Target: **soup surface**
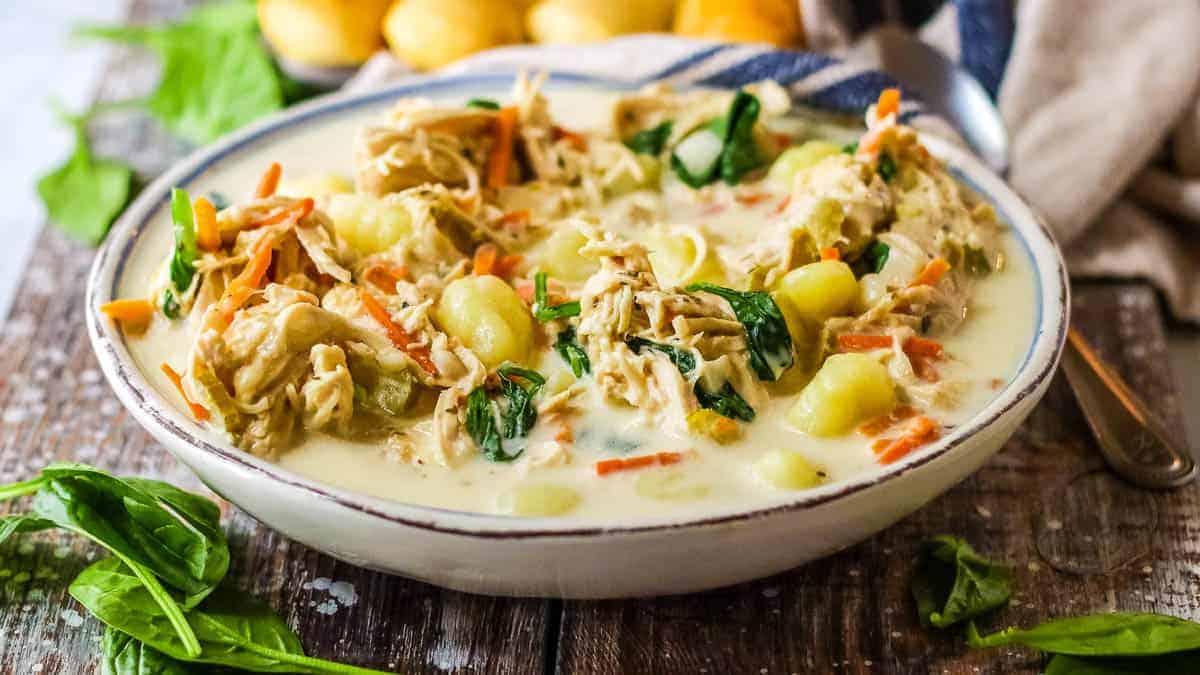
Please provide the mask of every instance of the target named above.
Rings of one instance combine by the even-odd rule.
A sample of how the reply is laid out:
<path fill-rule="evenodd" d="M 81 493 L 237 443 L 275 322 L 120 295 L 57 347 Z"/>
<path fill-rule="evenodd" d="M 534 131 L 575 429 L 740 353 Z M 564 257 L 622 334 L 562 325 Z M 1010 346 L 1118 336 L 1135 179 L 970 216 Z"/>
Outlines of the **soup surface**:
<path fill-rule="evenodd" d="M 522 79 L 511 93 L 481 92 L 487 99 L 404 100 L 334 115 L 252 144 L 203 174 L 158 217 L 176 224 L 147 230 L 120 283 L 127 307 L 108 311 L 121 321 L 136 359 L 163 396 L 200 421 L 205 433 L 323 482 L 385 498 L 470 511 L 615 522 L 767 503 L 901 459 L 977 413 L 1016 371 L 1033 337 L 1035 293 L 1027 255 L 986 203 L 958 183 L 897 119 L 890 93 L 866 112 L 866 130 L 838 130 L 788 116 L 786 95 L 768 82 L 739 92 L 647 90 L 620 94 L 562 86 L 544 94 Z M 285 166 L 277 187 L 262 171 L 276 159 Z"/>

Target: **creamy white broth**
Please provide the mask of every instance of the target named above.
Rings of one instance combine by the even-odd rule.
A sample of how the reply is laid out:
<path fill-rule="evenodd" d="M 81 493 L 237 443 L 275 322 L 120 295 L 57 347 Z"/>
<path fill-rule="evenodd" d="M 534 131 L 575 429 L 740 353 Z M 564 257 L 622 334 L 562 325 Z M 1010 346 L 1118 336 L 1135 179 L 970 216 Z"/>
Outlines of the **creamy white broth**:
<path fill-rule="evenodd" d="M 780 448 L 795 450 L 835 482 L 879 466 L 867 440 L 855 433 L 835 438 L 817 438 L 798 431 L 783 418 L 794 397 L 776 398 L 757 410 L 755 422 L 742 425 L 742 441 L 726 447 L 696 435 L 650 427 L 637 411 L 607 402 L 595 387 L 582 393 L 581 414 L 574 418 L 571 462 L 561 466 L 533 466 L 528 456 L 510 464 L 496 464 L 475 455 L 453 468 L 430 464 L 417 465 L 399 462 L 380 446 L 311 433 L 277 459 L 280 466 L 325 483 L 387 499 L 478 512 L 499 512 L 501 496 L 524 484 L 550 483 L 568 486 L 579 492 L 579 504 L 563 518 L 595 523 L 700 513 L 777 499 L 788 492 L 764 484 L 752 471 L 753 462 L 765 453 Z M 951 358 L 939 366 L 944 377 L 964 379 L 969 385 L 958 406 L 926 411 L 944 425 L 958 425 L 979 411 L 1018 368 L 1033 335 L 1035 292 L 1028 256 L 1011 233 L 1001 236 L 1007 266 L 976 284 L 968 318 L 954 335 L 939 336 Z M 387 105 L 379 105 L 320 120 L 245 148 L 206 172 L 189 186 L 194 196 L 214 189 L 237 201 L 253 186 L 266 163 L 280 160 L 289 176 L 333 172 L 353 174 L 350 140 L 358 127 L 378 117 Z M 683 227 L 698 227 L 734 245 L 754 239 L 758 218 L 766 218 L 785 192 L 764 184 L 767 197 L 748 207 L 712 213 L 694 204 L 673 204 L 668 193 L 661 206 L 667 223 Z M 181 364 L 189 348 L 195 316 L 178 322 L 154 321 L 146 335 L 128 339 L 134 358 L 161 395 L 187 413 L 171 383 L 159 370 L 159 363 Z M 132 254 L 118 292 L 121 296 L 142 297 L 148 280 L 160 274 L 173 241 L 166 211 L 158 214 Z M 575 130 L 604 128 L 615 94 L 576 90 L 554 90 L 549 96 L 554 117 Z M 629 455 L 668 451 L 685 453 L 684 460 L 675 465 L 597 476 L 594 462 L 614 456 L 613 439 L 630 443 Z M 679 499 L 650 499 L 638 493 L 637 483 L 670 475 Z M 570 374 L 558 354 L 546 349 L 530 365 L 549 378 Z M 644 239 L 644 232 L 618 221 L 609 221 L 609 229 L 634 239 Z M 555 432 L 540 424 L 527 441 L 531 447 Z M 214 441 L 224 442 L 223 433 L 205 430 Z"/>

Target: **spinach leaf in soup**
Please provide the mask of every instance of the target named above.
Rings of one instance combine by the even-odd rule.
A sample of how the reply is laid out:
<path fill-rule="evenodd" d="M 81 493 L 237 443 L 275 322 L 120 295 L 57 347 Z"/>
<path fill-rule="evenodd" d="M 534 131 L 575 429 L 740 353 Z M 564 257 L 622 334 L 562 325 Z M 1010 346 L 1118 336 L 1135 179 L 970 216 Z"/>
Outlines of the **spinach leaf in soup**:
<path fill-rule="evenodd" d="M 482 386 L 472 391 L 467 401 L 466 429 L 487 459 L 494 462 L 509 462 L 520 456 L 524 449 L 519 441 L 530 433 L 537 420 L 537 411 L 534 399 L 545 384 L 545 378 L 535 371 L 505 363 L 497 369 L 501 396 L 506 400 L 503 408 L 489 396 L 486 387 Z M 514 441 L 515 450 L 505 448 L 505 441 Z"/>
<path fill-rule="evenodd" d="M 625 343 L 635 354 L 641 354 L 644 349 L 650 349 L 665 354 L 683 375 L 688 375 L 696 368 L 695 357 L 691 352 L 665 344 L 655 342 L 641 337 L 632 336 L 626 338 Z"/>
<path fill-rule="evenodd" d="M 916 602 L 920 619 L 924 625 L 945 628 L 1006 605 L 1011 595 L 1011 570 L 981 556 L 964 540 L 953 536 L 943 535 L 922 541 L 919 561 L 911 586 L 912 594 Z"/>
<path fill-rule="evenodd" d="M 719 178 L 729 184 L 736 184 L 749 172 L 761 166 L 765 160 L 753 138 L 753 131 L 761 106 L 757 98 L 744 91 L 739 91 L 735 96 L 726 115 L 715 119 L 689 133 L 674 147 L 671 157 L 671 166 L 678 178 L 690 187 L 699 188 Z"/>
<path fill-rule="evenodd" d="M 710 391 L 705 387 L 702 379 L 697 379 L 693 387 L 693 391 L 701 407 L 712 410 L 723 416 L 748 422 L 753 421 L 756 415 L 755 411 L 733 387 L 731 382 L 725 382 L 717 391 Z M 665 354 L 683 376 L 689 376 L 696 367 L 695 357 L 692 352 L 632 335 L 624 341 L 635 354 L 641 354 L 645 348 Z"/>
<path fill-rule="evenodd" d="M 548 301 L 547 276 L 545 272 L 536 272 L 534 281 L 535 283 L 534 302 L 531 309 L 536 319 L 540 322 L 544 323 L 549 321 L 577 316 L 581 313 L 581 305 L 579 301 L 573 301 L 552 306 Z"/>
<path fill-rule="evenodd" d="M 180 188 L 171 188 L 171 215 L 174 228 L 175 242 L 174 252 L 169 264 L 169 276 L 177 294 L 185 294 L 190 287 L 196 272 L 195 263 L 199 256 L 193 209 L 190 197 L 187 191 Z"/>
<path fill-rule="evenodd" d="M 723 150 L 718 171 L 721 179 L 728 184 L 738 184 L 745 174 L 761 166 L 764 162 L 762 154 L 759 150 L 753 136 L 753 129 L 759 115 L 761 105 L 756 97 L 740 90 L 735 97 L 726 119 L 727 128 Z"/>
<path fill-rule="evenodd" d="M 504 363 L 497 370 L 503 395 L 508 399 L 508 405 L 502 416 L 503 436 L 509 439 L 527 436 L 536 422 L 537 412 L 533 399 L 545 383 L 545 378 L 535 371 Z"/>
<path fill-rule="evenodd" d="M 624 142 L 629 149 L 636 153 L 656 156 L 660 154 L 671 134 L 673 127 L 673 121 L 667 120 L 651 128 L 641 130 Z"/>
<path fill-rule="evenodd" d="M 750 365 L 761 380 L 774 382 L 794 361 L 791 337 L 781 311 L 768 293 L 761 291 L 738 291 L 701 281 L 685 287 L 688 292 L 702 291 L 714 294 L 726 300 L 746 332 L 750 354 Z"/>
<path fill-rule="evenodd" d="M 897 174 L 899 170 L 896 161 L 888 151 L 881 151 L 877 163 L 877 171 L 880 177 L 886 182 L 890 183 Z"/>
<path fill-rule="evenodd" d="M 576 378 L 580 378 L 585 374 L 590 372 L 590 360 L 586 352 L 578 342 L 576 332 L 573 327 L 568 327 L 558 333 L 554 348 L 563 360 L 568 364 Z"/>
<path fill-rule="evenodd" d="M 1119 657 L 1152 656 L 1200 649 L 1200 624 L 1166 615 L 1143 613 L 1106 613 L 1052 620 L 1028 629 L 1013 627 L 982 637 L 972 622 L 968 627 L 968 645 L 978 648 L 1020 645 L 1056 654 Z"/>
<path fill-rule="evenodd" d="M 731 382 L 725 382 L 722 388 L 715 393 L 711 393 L 705 389 L 701 382 L 698 380 L 693 390 L 701 407 L 715 412 L 726 417 L 751 423 L 756 417 L 755 411 L 733 387 Z"/>

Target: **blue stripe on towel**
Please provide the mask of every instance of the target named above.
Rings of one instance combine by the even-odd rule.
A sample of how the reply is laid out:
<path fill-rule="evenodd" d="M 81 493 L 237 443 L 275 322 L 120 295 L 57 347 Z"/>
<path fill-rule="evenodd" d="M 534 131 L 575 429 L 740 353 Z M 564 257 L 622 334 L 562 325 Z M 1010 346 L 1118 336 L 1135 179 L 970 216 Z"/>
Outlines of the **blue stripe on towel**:
<path fill-rule="evenodd" d="M 876 102 L 881 91 L 886 88 L 899 86 L 894 79 L 878 71 L 865 71 L 815 91 L 809 92 L 800 98 L 800 102 L 815 107 L 851 113 L 861 113 L 870 105 Z M 910 92 L 905 90 L 906 99 Z"/>
<path fill-rule="evenodd" d="M 688 56 L 645 78 L 645 82 L 652 82 L 663 79 L 681 72 L 709 59 L 722 51 L 723 51 L 734 45 L 728 44 L 720 44 L 714 46 L 702 49 Z"/>
<path fill-rule="evenodd" d="M 837 62 L 834 58 L 808 52 L 776 51 L 757 55 L 698 81 L 702 85 L 726 87 L 737 87 L 766 79 L 770 79 L 784 85 L 809 76 Z"/>

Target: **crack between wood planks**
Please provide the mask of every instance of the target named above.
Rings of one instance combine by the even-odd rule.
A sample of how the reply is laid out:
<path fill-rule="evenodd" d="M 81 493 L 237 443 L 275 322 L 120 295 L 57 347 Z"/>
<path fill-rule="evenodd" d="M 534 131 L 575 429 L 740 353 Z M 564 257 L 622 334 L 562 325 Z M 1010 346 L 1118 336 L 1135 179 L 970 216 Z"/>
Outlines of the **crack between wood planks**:
<path fill-rule="evenodd" d="M 559 650 L 562 634 L 562 617 L 564 610 L 564 602 L 560 599 L 549 599 L 546 605 L 546 621 L 543 640 L 544 648 L 543 675 L 554 675 L 558 672 Z"/>

